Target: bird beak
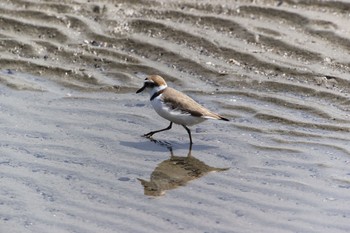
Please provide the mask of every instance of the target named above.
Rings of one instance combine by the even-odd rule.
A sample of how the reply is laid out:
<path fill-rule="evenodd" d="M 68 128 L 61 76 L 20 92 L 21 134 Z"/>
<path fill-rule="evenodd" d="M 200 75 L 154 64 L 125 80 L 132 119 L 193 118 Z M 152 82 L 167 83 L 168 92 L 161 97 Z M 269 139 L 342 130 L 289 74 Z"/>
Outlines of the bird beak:
<path fill-rule="evenodd" d="M 137 91 L 136 93 L 139 93 L 143 91 L 146 87 L 146 85 L 142 85 L 144 86 L 142 87 L 138 90 Z"/>

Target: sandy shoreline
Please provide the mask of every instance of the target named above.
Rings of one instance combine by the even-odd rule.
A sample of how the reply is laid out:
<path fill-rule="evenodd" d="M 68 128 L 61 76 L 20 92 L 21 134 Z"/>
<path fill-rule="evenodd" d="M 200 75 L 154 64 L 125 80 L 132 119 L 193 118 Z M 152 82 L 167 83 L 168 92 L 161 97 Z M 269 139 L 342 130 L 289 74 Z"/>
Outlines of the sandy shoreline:
<path fill-rule="evenodd" d="M 151 1 L 76 1 L 68 0 L 59 2 L 10 0 L 0 3 L 0 85 L 0 232 L 166 232 L 287 232 L 321 232 L 344 233 L 350 231 L 349 168 L 349 105 L 349 47 L 348 10 L 350 6 L 346 1 L 333 3 L 326 1 L 252 1 Z M 144 133 L 167 126 L 168 122 L 160 118 L 150 106 L 148 95 L 136 95 L 135 91 L 141 86 L 146 74 L 159 74 L 165 77 L 169 85 L 185 92 L 209 108 L 231 119 L 228 123 L 209 121 L 192 128 L 194 143 L 192 157 L 188 157 L 188 137 L 181 127 L 176 126 L 168 133 L 155 135 L 156 143 L 142 137 Z"/>

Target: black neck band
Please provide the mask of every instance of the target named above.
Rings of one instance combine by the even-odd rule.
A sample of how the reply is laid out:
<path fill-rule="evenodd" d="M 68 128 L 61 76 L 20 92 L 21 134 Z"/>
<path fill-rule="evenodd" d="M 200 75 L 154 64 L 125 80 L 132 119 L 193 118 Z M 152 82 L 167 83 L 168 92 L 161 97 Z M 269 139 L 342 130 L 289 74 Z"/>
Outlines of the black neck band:
<path fill-rule="evenodd" d="M 152 101 L 153 100 L 161 94 L 163 93 L 164 89 L 161 90 L 155 93 L 151 96 L 150 101 Z"/>

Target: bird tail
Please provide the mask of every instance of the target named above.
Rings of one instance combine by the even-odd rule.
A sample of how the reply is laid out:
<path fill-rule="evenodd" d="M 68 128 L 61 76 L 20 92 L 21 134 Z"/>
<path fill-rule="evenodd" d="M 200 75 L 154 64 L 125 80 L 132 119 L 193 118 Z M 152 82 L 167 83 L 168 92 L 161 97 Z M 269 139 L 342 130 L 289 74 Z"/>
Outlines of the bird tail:
<path fill-rule="evenodd" d="M 226 121 L 229 121 L 229 119 L 222 117 L 222 116 L 211 112 L 209 116 L 209 114 L 203 118 L 212 119 L 214 119 Z"/>
<path fill-rule="evenodd" d="M 230 120 L 219 115 L 218 118 L 219 116 L 219 120 L 228 121 Z"/>

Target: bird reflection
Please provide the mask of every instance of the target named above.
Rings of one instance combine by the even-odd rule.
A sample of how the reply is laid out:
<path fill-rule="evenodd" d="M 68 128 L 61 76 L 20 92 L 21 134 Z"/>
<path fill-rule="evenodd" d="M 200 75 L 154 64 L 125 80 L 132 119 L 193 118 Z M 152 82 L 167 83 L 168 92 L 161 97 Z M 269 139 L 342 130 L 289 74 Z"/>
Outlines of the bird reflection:
<path fill-rule="evenodd" d="M 192 146 L 190 143 L 189 150 L 187 156 L 175 156 L 171 145 L 167 143 L 151 139 L 154 142 L 165 146 L 169 149 L 170 153 L 170 158 L 162 162 L 155 168 L 150 177 L 150 182 L 142 179 L 138 179 L 144 187 L 144 194 L 150 196 L 159 196 L 164 195 L 167 190 L 178 188 L 180 186 L 184 186 L 188 182 L 199 178 L 209 173 L 214 171 L 216 172 L 228 170 L 230 168 L 217 168 L 206 165 L 205 163 L 199 160 L 192 155 Z"/>

